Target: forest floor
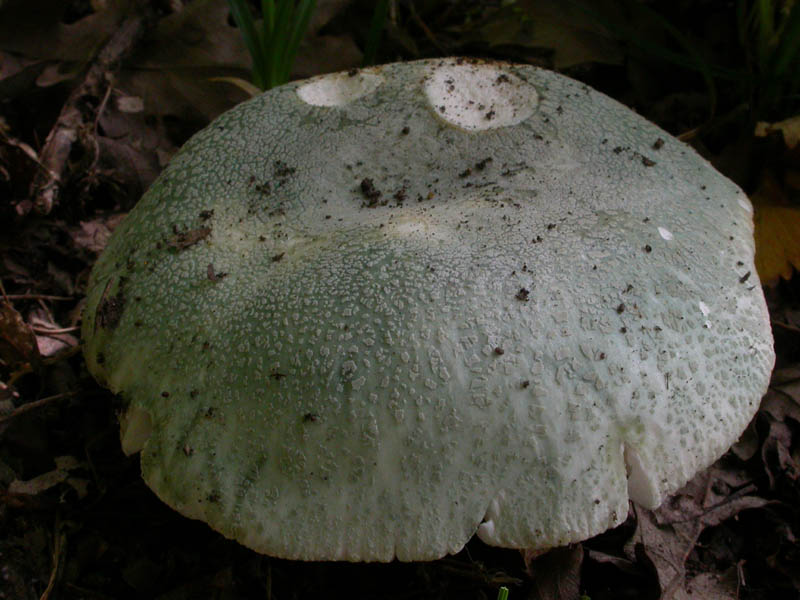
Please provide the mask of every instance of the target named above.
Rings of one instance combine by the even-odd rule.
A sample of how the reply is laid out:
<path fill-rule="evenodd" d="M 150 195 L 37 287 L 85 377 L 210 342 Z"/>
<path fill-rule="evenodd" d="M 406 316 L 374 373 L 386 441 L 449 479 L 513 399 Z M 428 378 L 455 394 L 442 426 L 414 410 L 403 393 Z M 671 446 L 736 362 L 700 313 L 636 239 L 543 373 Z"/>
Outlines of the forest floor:
<path fill-rule="evenodd" d="M 573 2 L 481 2 L 436 0 L 391 2 L 377 62 L 455 55 L 511 60 L 557 69 L 619 100 L 688 143 L 747 191 L 756 208 L 758 266 L 770 309 L 778 361 L 758 414 L 731 450 L 654 512 L 632 506 L 624 524 L 592 539 L 543 554 L 491 548 L 473 539 L 460 554 L 429 563 L 353 564 L 292 562 L 259 555 L 164 506 L 140 479 L 139 458 L 120 452 L 118 416 L 122 401 L 96 384 L 88 373 L 80 349 L 81 307 L 90 269 L 112 231 L 182 143 L 220 113 L 248 96 L 233 80 L 248 78 L 249 57 L 223 0 L 155 2 L 138 21 L 127 1 L 0 1 L 0 492 L 0 597 L 12 600 L 147 598 L 163 600 L 257 598 L 495 599 L 499 586 L 508 586 L 511 599 L 800 598 L 800 289 L 800 217 L 800 124 L 786 120 L 800 114 L 800 101 L 764 79 L 734 15 L 714 2 L 674 3 L 660 14 L 635 2 L 596 2 L 596 14 L 576 9 Z M 374 3 L 354 0 L 321 1 L 292 73 L 295 78 L 361 66 Z"/>

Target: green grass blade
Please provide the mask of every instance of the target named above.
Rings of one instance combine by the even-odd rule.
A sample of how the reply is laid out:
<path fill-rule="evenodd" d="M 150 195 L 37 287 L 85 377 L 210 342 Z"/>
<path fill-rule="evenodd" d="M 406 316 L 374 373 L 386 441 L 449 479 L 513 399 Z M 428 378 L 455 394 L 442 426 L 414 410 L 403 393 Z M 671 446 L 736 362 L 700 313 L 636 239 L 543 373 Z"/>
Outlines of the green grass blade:
<path fill-rule="evenodd" d="M 745 93 L 747 97 L 747 101 L 750 106 L 754 105 L 756 82 L 756 69 L 754 65 L 755 59 L 751 42 L 751 25 L 753 21 L 753 8 L 749 6 L 749 0 L 737 0 L 737 30 L 739 43 L 744 53 L 746 67 L 740 79 Z"/>
<path fill-rule="evenodd" d="M 282 83 L 288 81 L 293 64 L 300 45 L 307 29 L 316 4 L 316 0 L 301 0 L 292 15 L 292 29 L 282 59 L 283 70 L 281 74 L 282 76 Z"/>
<path fill-rule="evenodd" d="M 274 27 L 272 34 L 270 38 L 268 59 L 269 63 L 269 69 L 268 88 L 272 88 L 282 83 L 283 61 L 285 48 L 289 34 L 288 31 L 292 14 L 294 10 L 294 0 L 277 0 L 277 8 L 275 16 Z"/>
<path fill-rule="evenodd" d="M 739 41 L 743 48 L 749 48 L 748 39 L 749 41 L 749 29 L 751 20 L 751 16 L 747 6 L 747 0 L 737 0 L 736 14 L 737 20 L 737 30 Z"/>
<path fill-rule="evenodd" d="M 508 598 L 509 592 L 507 587 L 503 586 L 501 586 L 498 591 L 498 595 L 497 600 L 507 600 Z"/>
<path fill-rule="evenodd" d="M 770 53 L 770 49 L 775 31 L 774 18 L 774 6 L 772 0 L 757 0 L 756 6 L 757 14 L 756 27 L 757 25 L 757 40 L 756 40 L 759 64 L 762 68 L 766 67 Z"/>
<path fill-rule="evenodd" d="M 275 86 L 271 82 L 271 57 L 274 51 L 272 44 L 274 35 L 275 21 L 275 0 L 262 0 L 261 5 L 262 13 L 261 36 L 260 43 L 264 67 L 264 88 L 268 89 Z"/>
<path fill-rule="evenodd" d="M 388 11 L 389 0 L 379 0 L 375 6 L 371 21 L 365 46 L 363 61 L 363 66 L 368 66 L 375 63 L 376 57 Z"/>
<path fill-rule="evenodd" d="M 792 64 L 797 62 L 800 57 L 800 3 L 796 2 L 792 7 L 791 11 L 782 25 L 781 30 L 780 42 L 774 54 L 775 60 L 773 71 L 778 77 L 781 77 L 789 72 Z M 800 71 L 800 65 L 796 64 L 793 66 Z M 797 72 L 796 77 L 800 78 L 800 72 Z"/>
<path fill-rule="evenodd" d="M 710 112 L 712 116 L 715 114 L 717 101 L 717 90 L 712 71 L 711 66 L 700 54 L 695 46 L 689 39 L 685 37 L 681 31 L 661 15 L 641 4 L 641 10 L 650 15 L 667 33 L 673 37 L 691 59 L 693 66 L 703 77 L 709 96 Z"/>
<path fill-rule="evenodd" d="M 245 44 L 251 56 L 253 65 L 252 67 L 254 83 L 260 88 L 264 90 L 264 75 L 265 71 L 264 56 L 261 50 L 261 44 L 258 33 L 256 29 L 253 17 L 246 0 L 228 0 L 228 4 L 234 21 L 239 29 Z"/>
<path fill-rule="evenodd" d="M 263 29 L 265 33 L 271 36 L 274 31 L 275 23 L 275 0 L 262 0 L 261 5 L 262 9 Z"/>

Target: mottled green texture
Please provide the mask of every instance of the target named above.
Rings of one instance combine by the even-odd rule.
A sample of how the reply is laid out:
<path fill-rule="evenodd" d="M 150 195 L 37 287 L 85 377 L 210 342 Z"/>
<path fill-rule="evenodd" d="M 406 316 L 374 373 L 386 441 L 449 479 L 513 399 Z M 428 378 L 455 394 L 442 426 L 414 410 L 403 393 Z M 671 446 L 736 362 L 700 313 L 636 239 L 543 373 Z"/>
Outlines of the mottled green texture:
<path fill-rule="evenodd" d="M 430 559 L 459 550 L 476 531 L 490 544 L 545 548 L 587 538 L 625 519 L 629 497 L 652 507 L 726 450 L 750 420 L 766 387 L 774 356 L 766 309 L 753 264 L 751 208 L 744 194 L 686 146 L 614 101 L 573 80 L 537 68 L 486 63 L 426 61 L 377 67 L 361 74 L 335 76 L 298 94 L 302 82 L 275 89 L 226 113 L 188 143 L 119 228 L 93 271 L 84 320 L 85 355 L 91 372 L 128 402 L 132 422 L 149 413 L 153 426 L 141 456 L 144 479 L 166 503 L 263 553 L 289 558 L 363 560 Z M 487 97 L 486 81 L 514 101 L 476 109 Z M 452 70 L 442 86 L 430 85 L 437 69 Z M 338 96 L 329 89 L 353 76 Z"/>

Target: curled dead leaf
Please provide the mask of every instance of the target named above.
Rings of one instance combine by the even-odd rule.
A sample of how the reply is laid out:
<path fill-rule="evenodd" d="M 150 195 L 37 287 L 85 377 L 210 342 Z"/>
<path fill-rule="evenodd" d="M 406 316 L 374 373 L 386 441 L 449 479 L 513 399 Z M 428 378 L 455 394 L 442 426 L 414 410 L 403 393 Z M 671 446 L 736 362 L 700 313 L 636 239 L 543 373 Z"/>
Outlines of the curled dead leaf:
<path fill-rule="evenodd" d="M 73 477 L 70 472 L 85 467 L 85 464 L 73 456 L 59 456 L 54 458 L 56 468 L 28 480 L 21 480 L 17 479 L 11 482 L 8 487 L 8 493 L 13 494 L 34 496 L 42 493 L 61 483 L 67 483 L 78 493 L 79 497 L 84 497 L 87 490 L 88 483 L 85 479 Z"/>
<path fill-rule="evenodd" d="M 13 369 L 23 368 L 27 365 L 32 368 L 37 368 L 41 359 L 38 348 L 35 335 L 18 311 L 8 302 L 0 301 L 0 360 Z"/>
<path fill-rule="evenodd" d="M 65 328 L 55 322 L 49 312 L 41 308 L 32 310 L 29 316 L 30 323 L 36 335 L 36 340 L 38 349 L 41 356 L 46 357 L 53 356 L 59 352 L 77 346 L 79 340 L 72 333 L 77 333 L 77 326 L 73 326 Z"/>
<path fill-rule="evenodd" d="M 789 149 L 793 149 L 800 144 L 800 114 L 781 121 L 773 123 L 763 122 L 757 122 L 755 129 L 755 133 L 756 137 L 765 137 L 774 132 L 781 132 L 783 136 L 785 144 Z"/>

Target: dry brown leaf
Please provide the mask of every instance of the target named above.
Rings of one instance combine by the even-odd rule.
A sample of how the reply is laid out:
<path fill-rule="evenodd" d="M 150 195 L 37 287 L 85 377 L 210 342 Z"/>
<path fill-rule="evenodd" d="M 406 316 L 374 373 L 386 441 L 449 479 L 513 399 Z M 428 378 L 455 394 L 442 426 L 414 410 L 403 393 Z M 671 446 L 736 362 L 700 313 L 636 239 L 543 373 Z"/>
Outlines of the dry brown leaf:
<path fill-rule="evenodd" d="M 775 372 L 770 389 L 762 401 L 761 408 L 762 419 L 767 421 L 768 427 L 766 437 L 761 446 L 762 461 L 770 482 L 770 486 L 774 489 L 778 480 L 787 477 L 793 480 L 800 480 L 800 457 L 791 451 L 795 446 L 794 431 L 800 422 L 800 366 L 794 365 Z"/>
<path fill-rule="evenodd" d="M 764 122 L 758 122 L 755 129 L 755 135 L 758 137 L 765 137 L 774 132 L 781 132 L 785 143 L 789 149 L 793 149 L 800 144 L 800 114 L 779 122 L 772 123 Z"/>
<path fill-rule="evenodd" d="M 229 10 L 226 0 L 197 0 L 184 6 L 182 10 L 160 20 L 150 34 L 148 43 L 140 47 L 130 58 L 120 77 L 118 86 L 126 94 L 142 98 L 146 114 L 165 115 L 194 118 L 202 124 L 246 98 L 245 94 L 232 86 L 209 80 L 215 77 L 249 77 L 250 58 L 238 29 L 228 22 Z"/>
<path fill-rule="evenodd" d="M 792 275 L 792 268 L 800 269 L 800 207 L 789 203 L 781 187 L 769 172 L 765 172 L 760 187 L 751 197 L 754 208 L 755 239 L 756 249 L 755 264 L 762 283 L 769 285 L 776 285 L 779 278 L 790 279 Z"/>
<path fill-rule="evenodd" d="M 683 524 L 698 528 L 698 535 L 704 528 L 715 526 L 746 509 L 759 508 L 770 502 L 766 500 L 746 493 L 753 488 L 743 487 L 749 482 L 748 478 L 738 471 L 727 471 L 718 466 L 714 466 L 696 476 L 654 512 L 658 525 Z M 731 493 L 732 488 L 740 490 L 735 493 Z"/>
<path fill-rule="evenodd" d="M 760 442 L 754 421 L 751 422 L 734 445 L 731 447 L 731 451 L 742 461 L 746 461 L 753 457 L 759 450 L 760 446 Z"/>
<path fill-rule="evenodd" d="M 308 32 L 311 36 L 316 36 L 320 29 L 330 22 L 334 18 L 352 3 L 352 0 L 317 0 L 314 12 L 309 23 Z"/>
<path fill-rule="evenodd" d="M 738 580 L 735 567 L 722 574 L 712 573 L 701 573 L 690 580 L 686 585 L 686 590 L 690 598 L 704 600 L 738 600 L 739 596 L 738 589 Z"/>
<path fill-rule="evenodd" d="M 14 53 L 28 60 L 46 60 L 84 62 L 88 61 L 110 35 L 128 12 L 131 0 L 108 0 L 92 3 L 95 12 L 71 24 L 63 23 L 62 17 L 69 4 L 61 0 L 10 0 L 0 10 L 0 49 Z"/>
<path fill-rule="evenodd" d="M 761 507 L 769 503 L 767 500 L 747 494 L 747 487 L 729 496 L 731 486 L 740 487 L 747 481 L 740 472 L 724 470 L 718 463 L 715 467 L 700 473 L 655 511 L 637 508 L 637 530 L 626 546 L 626 553 L 632 560 L 637 559 L 649 563 L 657 575 L 664 599 L 687 600 L 692 597 L 689 590 L 713 586 L 719 595 L 710 598 L 729 598 L 731 593 L 735 594 L 735 585 L 732 589 L 727 578 L 716 577 L 687 581 L 685 563 L 705 527 L 713 527 L 734 516 L 743 510 Z"/>
<path fill-rule="evenodd" d="M 67 331 L 52 319 L 52 315 L 42 308 L 36 308 L 29 313 L 29 321 L 31 326 L 35 328 L 37 345 L 40 355 L 44 357 L 49 357 L 54 355 L 63 350 L 77 346 L 78 340 L 76 336 Z"/>
<path fill-rule="evenodd" d="M 629 559 L 595 550 L 589 549 L 586 553 L 589 558 L 599 563 L 611 564 L 621 571 L 627 574 L 638 574 L 639 570 L 634 563 Z"/>
<path fill-rule="evenodd" d="M 16 94 L 11 93 L 9 88 L 12 79 L 23 79 L 22 74 L 28 70 L 27 84 L 21 87 L 26 87 L 30 84 L 30 80 L 35 79 L 44 67 L 44 63 L 35 59 L 31 59 L 14 55 L 8 52 L 4 52 L 0 48 L 0 91 L 6 97 L 12 97 Z M 39 65 L 38 69 L 35 65 Z"/>
<path fill-rule="evenodd" d="M 182 5 L 176 2 L 177 11 L 161 19 L 149 33 L 147 39 L 126 62 L 115 84 L 125 98 L 135 97 L 146 115 L 169 115 L 193 121 L 196 129 L 234 105 L 246 99 L 248 95 L 236 86 L 213 80 L 221 78 L 249 79 L 251 60 L 239 31 L 229 20 L 229 7 L 226 0 L 195 0 Z M 93 4 L 95 12 L 71 24 L 61 23 L 64 3 L 59 0 L 14 0 L 0 12 L 0 74 L 10 77 L 35 68 L 38 85 L 46 86 L 63 81 L 79 73 L 131 9 L 131 0 L 109 0 Z M 316 32 L 348 4 L 350 0 L 322 0 L 313 15 L 308 37 L 301 46 L 292 76 L 305 77 L 325 72 L 344 70 L 360 64 L 361 54 L 350 36 L 316 36 Z"/>
<path fill-rule="evenodd" d="M 800 479 L 800 464 L 791 453 L 792 439 L 792 432 L 786 423 L 770 418 L 767 436 L 762 445 L 761 454 L 763 464 L 769 478 L 771 488 L 775 489 L 778 481 L 787 478 L 794 480 Z"/>
<path fill-rule="evenodd" d="M 361 65 L 363 56 L 350 35 L 335 36 L 331 35 L 308 37 L 299 49 L 292 72 L 292 78 L 300 79 L 324 73 L 342 71 Z"/>
<path fill-rule="evenodd" d="M 693 523 L 678 523 L 660 526 L 653 511 L 637 508 L 637 527 L 634 535 L 626 546 L 626 553 L 630 559 L 650 566 L 656 575 L 664 598 L 672 598 L 676 600 L 689 600 L 684 588 L 685 578 L 685 561 L 695 544 L 700 532 Z"/>
<path fill-rule="evenodd" d="M 75 287 L 74 274 L 63 268 L 52 261 L 48 259 L 46 268 L 46 272 L 54 286 L 61 293 L 65 295 L 74 295 L 75 291 Z"/>
<path fill-rule="evenodd" d="M 754 132 L 757 137 L 764 137 L 776 132 L 781 132 L 786 149 L 777 165 L 769 165 L 762 174 L 759 187 L 751 197 L 755 210 L 756 267 L 763 282 L 773 286 L 781 278 L 788 280 L 792 275 L 792 268 L 800 269 L 800 205 L 790 200 L 790 196 L 800 191 L 800 115 L 775 123 L 759 122 Z"/>
<path fill-rule="evenodd" d="M 7 489 L 10 494 L 15 494 L 35 496 L 42 493 L 63 482 L 67 483 L 81 495 L 86 492 L 86 483 L 84 479 L 71 477 L 70 472 L 86 466 L 74 456 L 59 456 L 54 458 L 56 468 L 33 478 L 29 480 L 21 480 L 17 479 L 11 482 Z"/>
<path fill-rule="evenodd" d="M 783 421 L 788 417 L 800 423 L 800 365 L 792 365 L 775 371 L 772 376 L 770 388 L 762 402 L 761 409 L 767 411 L 778 420 Z"/>
<path fill-rule="evenodd" d="M 553 67 L 557 70 L 591 62 L 621 64 L 624 57 L 623 49 L 594 18 L 579 8 L 556 0 L 524 0 L 512 3 L 496 12 L 480 27 L 479 36 L 492 46 L 511 45 L 523 47 L 547 49 L 553 51 Z M 618 7 L 612 2 L 598 0 L 591 7 L 604 14 L 617 11 Z"/>
<path fill-rule="evenodd" d="M 148 114 L 185 116 L 197 113 L 205 122 L 250 96 L 244 90 L 219 79 L 236 78 L 249 80 L 251 60 L 239 31 L 229 20 L 229 8 L 226 0 L 196 0 L 177 13 L 171 15 L 159 22 L 152 36 L 153 41 L 134 55 L 131 60 L 132 68 L 125 71 L 120 85 L 127 93 L 142 97 Z M 311 36 L 301 44 L 292 74 L 295 78 L 306 77 L 326 72 L 345 70 L 361 63 L 361 54 L 350 36 Z M 330 0 L 319 5 L 312 19 L 312 34 L 343 8 L 346 2 Z"/>
<path fill-rule="evenodd" d="M 573 546 L 553 549 L 529 564 L 527 568 L 533 580 L 532 590 L 528 598 L 532 600 L 578 600 L 580 596 L 580 576 L 584 553 L 581 543 Z"/>
<path fill-rule="evenodd" d="M 116 107 L 123 113 L 139 113 L 144 111 L 144 103 L 141 98 L 134 96 L 121 96 L 116 99 Z"/>
<path fill-rule="evenodd" d="M 163 169 L 162 158 L 172 156 L 177 149 L 165 135 L 160 135 L 153 146 L 142 143 L 142 136 L 137 135 L 138 129 L 132 129 L 121 139 L 113 139 L 109 137 L 99 137 L 100 157 L 96 172 L 97 178 L 111 182 L 119 191 L 118 199 L 123 200 L 123 207 L 128 208 L 142 195 Z"/>
<path fill-rule="evenodd" d="M 71 236 L 76 246 L 83 248 L 95 253 L 101 252 L 111 235 L 111 230 L 106 224 L 103 219 L 96 219 L 91 221 L 81 221 L 79 228 L 71 230 Z"/>
<path fill-rule="evenodd" d="M 29 365 L 35 368 L 40 362 L 40 356 L 36 341 L 36 337 L 19 312 L 7 302 L 0 300 L 0 360 L 8 366 L 13 369 Z"/>
<path fill-rule="evenodd" d="M 10 258 L 8 255 L 3 255 L 3 267 L 6 273 L 5 277 L 10 278 L 13 282 L 21 284 L 34 284 L 35 281 L 30 273 L 26 268 Z"/>

